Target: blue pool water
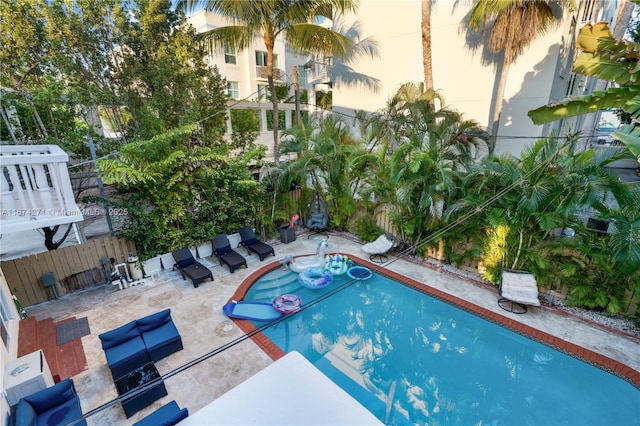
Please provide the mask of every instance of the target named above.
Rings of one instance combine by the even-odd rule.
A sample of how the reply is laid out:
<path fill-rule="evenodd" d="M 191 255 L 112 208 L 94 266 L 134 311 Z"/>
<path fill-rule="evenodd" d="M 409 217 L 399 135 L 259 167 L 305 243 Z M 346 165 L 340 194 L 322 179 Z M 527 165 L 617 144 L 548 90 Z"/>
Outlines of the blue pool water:
<path fill-rule="evenodd" d="M 299 295 L 303 300 L 305 309 L 266 329 L 262 332 L 285 352 L 297 350 L 386 424 L 535 425 L 638 425 L 640 421 L 640 390 L 620 378 L 572 357 L 380 275 L 348 286 L 340 292 L 331 294 L 350 279 L 345 275 L 336 277 L 331 285 L 324 289 L 312 290 L 299 285 L 295 273 L 278 269 L 261 277 L 248 291 L 245 300 L 269 301 L 278 294 L 291 293 Z"/>

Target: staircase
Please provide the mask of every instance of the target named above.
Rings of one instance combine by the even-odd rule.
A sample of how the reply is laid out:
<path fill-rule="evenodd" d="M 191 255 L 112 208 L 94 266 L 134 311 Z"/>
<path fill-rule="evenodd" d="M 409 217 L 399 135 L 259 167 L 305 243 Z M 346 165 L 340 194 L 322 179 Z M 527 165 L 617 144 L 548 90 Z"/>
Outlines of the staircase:
<path fill-rule="evenodd" d="M 57 345 L 56 334 L 56 326 L 65 322 L 74 320 L 75 316 L 67 319 L 55 324 L 52 318 L 46 318 L 42 320 L 38 320 L 34 317 L 29 317 L 19 321 L 18 350 L 18 358 L 38 350 L 42 349 L 55 383 L 70 377 L 71 377 L 88 368 L 87 361 L 81 339 L 77 339 L 59 346 Z"/>

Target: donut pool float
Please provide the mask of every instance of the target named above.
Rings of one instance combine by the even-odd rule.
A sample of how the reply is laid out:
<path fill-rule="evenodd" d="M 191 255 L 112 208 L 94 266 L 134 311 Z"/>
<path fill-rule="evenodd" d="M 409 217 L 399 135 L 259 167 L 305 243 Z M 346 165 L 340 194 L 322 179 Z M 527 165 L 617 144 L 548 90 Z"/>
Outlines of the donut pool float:
<path fill-rule="evenodd" d="M 273 308 L 281 313 L 286 314 L 293 312 L 299 309 L 302 305 L 302 301 L 300 297 L 296 295 L 290 294 L 286 294 L 277 296 L 273 299 L 272 304 Z"/>
<path fill-rule="evenodd" d="M 324 269 L 324 267 L 313 267 L 303 271 L 299 273 L 298 278 L 299 283 L 303 286 L 312 289 L 316 289 L 324 287 L 328 285 L 332 282 L 333 278 L 333 274 L 329 271 Z"/>
<path fill-rule="evenodd" d="M 353 266 L 347 270 L 347 274 L 350 278 L 358 280 L 365 280 L 371 278 L 373 274 L 371 270 L 368 268 L 361 266 Z"/>

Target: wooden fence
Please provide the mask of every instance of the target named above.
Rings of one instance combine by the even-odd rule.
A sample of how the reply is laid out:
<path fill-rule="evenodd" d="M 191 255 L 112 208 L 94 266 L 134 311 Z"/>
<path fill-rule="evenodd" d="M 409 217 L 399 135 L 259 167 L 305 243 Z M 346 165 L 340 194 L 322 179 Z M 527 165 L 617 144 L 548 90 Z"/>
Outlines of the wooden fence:
<path fill-rule="evenodd" d="M 126 263 L 130 255 L 136 255 L 137 251 L 134 243 L 121 238 L 109 237 L 107 238 L 27 256 L 17 259 L 0 262 L 0 267 L 12 292 L 25 307 L 51 299 L 56 294 L 60 296 L 71 292 L 102 285 L 107 282 L 101 258 L 114 259 L 115 264 Z M 56 281 L 54 288 L 45 288 L 42 282 L 42 276 L 46 273 L 53 273 Z"/>

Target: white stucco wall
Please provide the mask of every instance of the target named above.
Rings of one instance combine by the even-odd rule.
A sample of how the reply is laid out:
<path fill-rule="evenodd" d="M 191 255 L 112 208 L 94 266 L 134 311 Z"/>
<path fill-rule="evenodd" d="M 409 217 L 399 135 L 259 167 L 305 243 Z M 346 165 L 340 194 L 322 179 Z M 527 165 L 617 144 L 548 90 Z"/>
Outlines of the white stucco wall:
<path fill-rule="evenodd" d="M 7 307 L 10 312 L 6 313 L 14 319 L 8 321 L 7 328 L 9 347 L 7 347 L 0 340 L 0 383 L 4 383 L 4 367 L 6 363 L 16 359 L 17 355 L 18 325 L 20 316 L 14 304 L 9 302 Z M 8 418 L 10 410 L 6 399 L 2 396 L 0 399 L 0 424 L 8 424 Z M 12 302 L 12 296 L 4 275 L 0 268 L 0 290 L 4 295 L 6 300 Z"/>
<path fill-rule="evenodd" d="M 417 83 L 423 80 L 421 33 L 421 0 L 362 0 L 357 18 L 347 16 L 345 20 L 356 19 L 363 21 L 363 35 L 374 37 L 380 45 L 381 55 L 380 60 L 361 60 L 353 66 L 359 71 L 382 80 L 382 89 L 377 93 L 367 92 L 360 88 L 334 88 L 334 108 L 350 114 L 355 108 L 370 111 L 382 108 L 389 97 L 393 95 L 401 84 L 409 82 Z M 490 127 L 491 102 L 496 81 L 496 65 L 486 61 L 481 48 L 472 49 L 467 40 L 474 41 L 474 37 L 469 37 L 465 24 L 471 5 L 466 3 L 444 0 L 433 3 L 431 22 L 434 88 L 442 92 L 446 105 L 463 113 L 465 118 L 478 121 L 481 125 Z M 524 146 L 542 134 L 542 127 L 533 125 L 527 115 L 528 111 L 548 103 L 555 72 L 563 32 L 567 27 L 564 22 L 551 32 L 535 41 L 527 52 L 517 59 L 510 69 L 496 152 L 509 152 L 518 156 Z"/>

